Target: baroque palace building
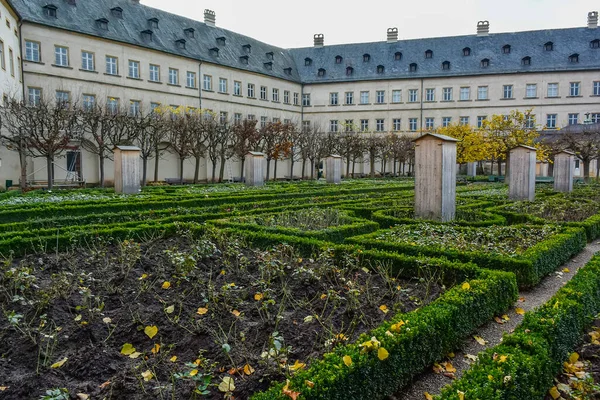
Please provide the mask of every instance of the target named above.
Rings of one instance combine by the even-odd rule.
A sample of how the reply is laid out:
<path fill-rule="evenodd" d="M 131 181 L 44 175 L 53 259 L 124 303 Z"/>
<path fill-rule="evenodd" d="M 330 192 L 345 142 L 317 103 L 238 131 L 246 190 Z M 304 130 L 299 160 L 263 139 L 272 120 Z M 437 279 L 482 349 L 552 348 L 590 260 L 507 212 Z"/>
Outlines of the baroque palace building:
<path fill-rule="evenodd" d="M 455 123 L 478 125 L 488 116 L 508 113 L 515 109 L 533 109 L 536 127 L 550 129 L 583 122 L 584 117 L 600 123 L 600 32 L 597 12 L 589 12 L 586 27 L 491 34 L 488 21 L 478 22 L 475 35 L 407 40 L 399 40 L 397 28 L 387 29 L 387 41 L 327 46 L 323 35 L 315 35 L 313 48 L 282 49 L 216 26 L 216 14 L 206 9 L 204 23 L 142 5 L 138 0 L 0 0 L 0 66 L 0 89 L 3 97 L 23 96 L 30 103 L 45 99 L 55 99 L 81 105 L 104 104 L 110 107 L 128 108 L 131 113 L 147 112 L 160 105 L 195 107 L 212 110 L 225 120 L 255 119 L 259 125 L 275 120 L 288 121 L 304 126 L 318 127 L 323 131 L 340 132 L 350 125 L 367 132 L 392 132 L 415 135 L 421 131 Z M 98 183 L 98 158 L 73 145 L 55 163 L 57 180 L 76 174 L 89 183 Z M 16 153 L 1 146 L 0 182 L 19 179 L 19 160 Z M 167 153 L 160 169 L 160 179 L 177 177 L 179 165 L 175 155 Z M 27 168 L 31 180 L 45 180 L 46 160 L 31 159 Z M 194 176 L 194 160 L 186 161 L 186 179 Z M 201 168 L 200 179 L 206 179 L 208 167 L 206 162 Z M 113 176 L 110 161 L 106 173 L 109 180 Z M 238 176 L 238 167 L 227 168 Z"/>

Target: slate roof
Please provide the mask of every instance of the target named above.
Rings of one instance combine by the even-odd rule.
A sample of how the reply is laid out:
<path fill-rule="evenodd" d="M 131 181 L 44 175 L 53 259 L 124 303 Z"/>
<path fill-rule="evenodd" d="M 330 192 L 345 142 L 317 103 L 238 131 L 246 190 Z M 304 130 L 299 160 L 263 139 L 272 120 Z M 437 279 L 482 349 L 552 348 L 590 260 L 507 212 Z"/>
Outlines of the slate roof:
<path fill-rule="evenodd" d="M 264 74 L 292 81 L 299 82 L 299 76 L 293 59 L 288 51 L 222 28 L 209 26 L 201 22 L 173 14 L 137 3 L 132 0 L 77 0 L 75 5 L 70 5 L 66 0 L 10 0 L 13 7 L 23 20 L 44 25 L 55 27 L 140 46 L 199 60 Z M 150 29 L 148 19 L 158 18 L 158 29 L 153 29 L 153 41 L 149 42 L 143 40 L 141 32 Z M 50 4 L 55 5 L 58 9 L 56 18 L 46 16 L 43 7 Z M 95 21 L 102 18 L 108 19 L 108 30 L 99 29 Z M 122 19 L 113 15 L 110 10 L 115 7 L 123 8 Z M 188 38 L 183 31 L 192 27 L 195 31 L 195 38 Z M 180 39 L 186 40 L 185 49 L 178 48 L 176 41 Z M 225 45 L 218 45 L 216 38 L 226 37 Z M 240 57 L 248 55 L 248 65 L 240 63 Z M 247 54 L 241 46 L 251 45 L 251 53 Z M 219 48 L 218 58 L 212 54 L 212 48 Z M 273 62 L 271 71 L 264 66 L 267 62 Z M 291 75 L 286 74 L 284 68 L 292 68 Z M 273 61 L 267 58 L 269 52 L 273 52 Z"/>
<path fill-rule="evenodd" d="M 132 0 L 76 0 L 76 7 L 63 0 L 10 0 L 17 13 L 26 21 L 132 44 L 190 58 L 263 74 L 296 82 L 309 83 L 322 83 L 390 79 L 442 77 L 533 72 L 600 70 L 600 49 L 591 49 L 590 42 L 600 38 L 600 29 L 576 28 L 491 34 L 485 37 L 474 35 L 406 40 L 391 43 L 381 42 L 335 45 L 318 48 L 281 49 L 234 32 L 136 3 Z M 159 29 L 153 29 L 153 42 L 143 40 L 141 32 L 150 29 L 148 21 L 157 17 Z M 52 3 L 59 9 L 57 18 L 45 16 L 43 7 Z M 95 22 L 103 17 L 108 20 L 108 30 L 100 29 Z M 111 14 L 113 7 L 123 8 L 123 19 Z M 195 38 L 188 38 L 183 31 L 187 28 L 195 29 Z M 571 63 L 568 58 L 574 54 L 579 54 L 579 63 Z M 543 45 L 548 42 L 553 42 L 553 51 L 546 51 Z M 176 40 L 185 39 L 185 49 L 178 48 Z M 511 46 L 510 54 L 503 54 L 502 48 L 505 44 Z M 531 65 L 522 65 L 523 57 L 531 57 Z M 481 59 L 489 59 L 489 67 L 481 68 Z M 251 45 L 251 54 L 244 53 L 243 45 Z M 471 55 L 463 56 L 463 48 L 471 48 Z M 216 43 L 219 37 L 226 37 L 225 45 Z M 412 72 L 408 69 L 411 63 L 417 64 L 417 70 Z M 441 69 L 444 61 L 451 63 L 448 70 Z M 363 62 L 363 54 L 370 54 L 370 62 Z M 248 55 L 248 64 L 243 64 L 239 58 Z M 424 58 L 427 50 L 434 52 L 432 58 Z M 354 68 L 351 77 L 346 72 L 347 66 Z M 311 66 L 305 66 L 305 58 L 311 58 Z M 403 53 L 400 60 L 394 59 L 397 52 Z M 318 75 L 319 69 L 325 69 L 324 77 Z M 342 56 L 342 63 L 336 63 L 336 56 Z M 218 56 L 214 56 L 213 48 L 219 48 Z M 383 74 L 377 71 L 379 65 L 384 67 Z M 292 68 L 290 75 L 285 72 L 285 68 Z M 273 61 L 266 55 L 273 52 Z M 271 70 L 266 66 L 272 62 Z"/>

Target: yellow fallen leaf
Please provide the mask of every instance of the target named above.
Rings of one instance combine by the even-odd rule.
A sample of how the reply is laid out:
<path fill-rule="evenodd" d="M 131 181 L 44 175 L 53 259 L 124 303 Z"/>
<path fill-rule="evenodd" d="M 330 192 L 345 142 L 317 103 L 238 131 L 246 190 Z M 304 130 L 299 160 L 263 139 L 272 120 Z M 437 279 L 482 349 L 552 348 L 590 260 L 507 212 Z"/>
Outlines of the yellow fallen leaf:
<path fill-rule="evenodd" d="M 198 307 L 197 314 L 202 315 L 206 314 L 208 311 L 208 309 L 206 308 L 201 308 L 203 307 L 199 308 Z"/>
<path fill-rule="evenodd" d="M 561 395 L 556 386 L 553 386 L 549 391 L 550 396 L 555 400 L 559 399 L 561 396 Z"/>
<path fill-rule="evenodd" d="M 307 380 L 305 380 L 305 384 L 308 386 L 306 387 L 313 388 L 315 384 L 311 381 Z"/>
<path fill-rule="evenodd" d="M 135 352 L 131 354 L 130 353 L 129 358 L 134 359 L 140 358 L 139 357 L 143 354 L 139 352 Z"/>
<path fill-rule="evenodd" d="M 190 371 L 189 375 L 192 377 L 197 375 L 199 371 L 197 369 L 193 369 L 195 370 Z"/>
<path fill-rule="evenodd" d="M 288 379 L 286 382 L 286 384 L 282 389 L 282 393 L 287 396 L 291 398 L 293 400 L 297 400 L 297 399 L 300 394 L 300 392 L 296 392 L 289 389 L 289 385 L 290 383 Z"/>
<path fill-rule="evenodd" d="M 226 376 L 227 377 L 223 377 L 222 381 L 218 386 L 219 391 L 226 393 L 231 392 L 235 390 L 235 386 L 233 378 Z"/>
<path fill-rule="evenodd" d="M 174 356 L 170 358 L 170 362 L 174 362 L 173 363 L 177 361 L 178 357 L 176 356 Z"/>
<path fill-rule="evenodd" d="M 425 399 L 428 400 L 433 400 L 433 396 L 427 392 L 424 392 Z"/>
<path fill-rule="evenodd" d="M 155 344 L 151 351 L 153 354 L 157 354 L 160 350 L 161 346 L 160 344 Z"/>
<path fill-rule="evenodd" d="M 254 373 L 255 371 L 253 367 L 248 364 L 247 364 L 243 367 L 243 371 L 246 375 L 250 375 Z"/>
<path fill-rule="evenodd" d="M 7 386 L 0 386 L 0 391 L 5 391 L 10 388 Z"/>
<path fill-rule="evenodd" d="M 165 310 L 167 314 L 170 314 L 174 312 L 174 305 L 170 305 L 172 306 L 168 306 Z"/>
<path fill-rule="evenodd" d="M 478 359 L 478 357 L 474 355 L 470 354 L 466 354 L 464 357 L 472 361 L 472 362 L 476 362 Z"/>
<path fill-rule="evenodd" d="M 224 271 L 223 269 L 220 273 L 220 275 L 225 275 L 226 273 L 225 269 Z"/>
<path fill-rule="evenodd" d="M 171 287 L 171 283 L 167 281 L 165 281 L 162 285 L 162 289 L 166 290 L 170 288 Z"/>
<path fill-rule="evenodd" d="M 60 368 L 67 362 L 68 358 L 67 359 L 66 357 L 61 360 L 51 365 L 52 370 L 53 369 L 57 369 Z"/>
<path fill-rule="evenodd" d="M 569 268 L 564 268 L 562 272 L 565 273 L 570 273 L 570 272 Z"/>
<path fill-rule="evenodd" d="M 395 333 L 400 333 L 401 327 L 406 324 L 405 323 L 404 321 L 399 321 L 398 323 L 394 324 L 390 327 L 390 330 Z"/>
<path fill-rule="evenodd" d="M 142 378 L 143 376 L 144 381 L 149 382 L 154 377 L 153 373 L 149 370 L 146 371 L 141 374 Z"/>
<path fill-rule="evenodd" d="M 465 393 L 461 391 L 456 390 L 458 391 L 457 392 L 459 400 L 464 400 L 465 396 Z"/>
<path fill-rule="evenodd" d="M 482 337 L 478 336 L 473 336 L 473 337 L 479 344 L 483 346 L 487 344 L 487 343 Z"/>
<path fill-rule="evenodd" d="M 388 352 L 385 348 L 381 347 L 379 347 L 378 352 L 378 356 L 379 360 L 383 361 L 389 357 L 389 353 Z"/>
<path fill-rule="evenodd" d="M 144 330 L 144 333 L 151 339 L 155 337 L 158 332 L 158 327 L 156 326 L 146 326 Z"/>
<path fill-rule="evenodd" d="M 389 311 L 386 305 L 381 305 L 379 308 L 381 311 L 387 314 Z"/>
<path fill-rule="evenodd" d="M 521 308 L 516 308 L 515 311 L 516 314 L 523 315 L 525 314 L 525 310 Z"/>
<path fill-rule="evenodd" d="M 446 371 L 446 372 L 450 373 L 454 373 L 457 371 L 455 367 L 449 362 L 444 362 L 446 363 L 442 363 Z"/>
<path fill-rule="evenodd" d="M 351 357 L 347 355 L 343 357 L 343 361 L 346 366 L 349 367 L 351 366 L 353 362 Z"/>
<path fill-rule="evenodd" d="M 137 279 L 142 280 L 143 280 L 147 278 L 148 276 L 148 275 L 144 273 L 145 274 L 142 274 L 140 278 Z"/>
<path fill-rule="evenodd" d="M 488 375 L 488 379 L 489 381 L 493 381 L 494 379 L 495 378 L 491 375 Z"/>
<path fill-rule="evenodd" d="M 232 313 L 234 316 L 239 317 L 241 313 L 239 313 L 241 312 L 237 310 L 233 310 Z"/>
<path fill-rule="evenodd" d="M 505 321 L 509 321 L 510 319 L 510 317 L 508 315 L 504 314 L 503 316 L 502 314 L 502 319 Z"/>
<path fill-rule="evenodd" d="M 136 350 L 133 346 L 133 345 L 129 343 L 125 343 L 122 347 L 121 352 L 121 354 L 125 355 L 129 355 L 133 354 Z"/>
<path fill-rule="evenodd" d="M 200 366 L 201 362 L 201 361 L 200 359 L 196 359 L 193 363 L 194 365 L 199 366 Z"/>
<path fill-rule="evenodd" d="M 87 394 L 81 393 L 77 393 L 77 395 L 76 395 L 79 400 L 87 400 L 91 397 Z"/>
<path fill-rule="evenodd" d="M 263 299 L 264 297 L 265 296 L 261 293 L 257 293 L 254 295 L 254 299 L 257 301 L 259 301 Z"/>
<path fill-rule="evenodd" d="M 569 363 L 571 364 L 575 364 L 579 359 L 579 354 L 576 352 L 575 352 L 571 354 L 569 358 Z"/>
<path fill-rule="evenodd" d="M 471 287 L 469 283 L 467 282 L 466 282 L 462 284 L 461 288 L 464 290 L 469 290 Z"/>
<path fill-rule="evenodd" d="M 78 322 L 82 320 L 82 315 L 77 315 L 74 319 L 74 321 Z"/>
<path fill-rule="evenodd" d="M 294 365 L 288 367 L 290 371 L 295 371 L 301 369 L 302 369 L 307 365 L 304 363 L 302 363 L 298 360 L 295 361 Z"/>

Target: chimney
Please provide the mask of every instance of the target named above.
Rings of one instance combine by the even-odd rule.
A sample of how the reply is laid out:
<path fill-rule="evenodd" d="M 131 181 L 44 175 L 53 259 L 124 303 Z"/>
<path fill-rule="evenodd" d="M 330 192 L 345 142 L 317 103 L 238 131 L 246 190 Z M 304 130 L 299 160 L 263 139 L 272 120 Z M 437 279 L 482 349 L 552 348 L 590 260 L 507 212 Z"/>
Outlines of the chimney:
<path fill-rule="evenodd" d="M 324 47 L 324 34 L 315 34 L 314 37 L 314 47 L 316 48 L 320 48 Z"/>
<path fill-rule="evenodd" d="M 214 11 L 207 9 L 205 9 L 204 14 L 204 23 L 209 26 L 213 26 L 212 27 L 216 26 L 216 15 Z"/>
<path fill-rule="evenodd" d="M 394 43 L 398 41 L 398 28 L 388 28 L 387 33 L 387 42 L 390 43 Z"/>
<path fill-rule="evenodd" d="M 598 11 L 593 11 L 588 13 L 588 28 L 593 29 L 599 28 L 598 27 Z"/>
<path fill-rule="evenodd" d="M 480 37 L 488 36 L 489 34 L 489 25 L 490 27 L 489 21 L 479 21 L 477 25 L 477 36 L 482 36 Z"/>

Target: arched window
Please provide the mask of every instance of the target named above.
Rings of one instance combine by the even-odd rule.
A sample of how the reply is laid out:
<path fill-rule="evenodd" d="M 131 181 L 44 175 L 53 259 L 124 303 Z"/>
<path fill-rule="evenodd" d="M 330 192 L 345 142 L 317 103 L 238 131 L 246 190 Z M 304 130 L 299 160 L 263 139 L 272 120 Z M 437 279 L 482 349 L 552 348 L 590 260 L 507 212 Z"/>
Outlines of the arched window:
<path fill-rule="evenodd" d="M 305 66 L 311 66 L 312 64 L 312 59 L 310 58 L 305 58 Z"/>
<path fill-rule="evenodd" d="M 364 54 L 363 57 L 363 62 L 370 62 L 371 58 L 372 57 L 368 54 Z"/>
<path fill-rule="evenodd" d="M 351 67 L 347 67 L 346 70 L 346 75 L 348 76 L 352 76 L 354 72 L 354 69 Z"/>
<path fill-rule="evenodd" d="M 430 59 L 433 58 L 433 51 L 431 50 L 426 50 L 425 53 L 425 57 L 426 59 Z"/>
<path fill-rule="evenodd" d="M 465 47 L 463 50 L 463 56 L 470 56 L 471 54 L 471 49 L 469 47 Z"/>
<path fill-rule="evenodd" d="M 572 63 L 578 63 L 579 61 L 579 54 L 573 54 L 569 56 L 569 62 Z"/>
<path fill-rule="evenodd" d="M 595 39 L 590 42 L 590 47 L 593 49 L 599 49 L 600 47 L 600 39 Z"/>
<path fill-rule="evenodd" d="M 383 74 L 385 71 L 385 67 L 382 65 L 378 65 L 377 68 L 377 73 L 379 74 Z"/>
<path fill-rule="evenodd" d="M 554 50 L 554 46 L 553 42 L 548 42 L 544 44 L 544 50 L 547 51 L 552 51 Z"/>
<path fill-rule="evenodd" d="M 343 60 L 343 58 L 339 55 L 335 57 L 335 63 L 337 64 L 341 64 Z"/>
<path fill-rule="evenodd" d="M 511 46 L 509 45 L 504 45 L 502 48 L 502 53 L 505 54 L 510 54 L 511 52 Z"/>
<path fill-rule="evenodd" d="M 417 64 L 415 63 L 411 63 L 409 66 L 409 71 L 412 72 L 416 72 L 418 68 Z"/>
<path fill-rule="evenodd" d="M 523 60 L 521 61 L 522 65 L 527 66 L 531 65 L 531 57 L 527 56 L 521 59 Z"/>
<path fill-rule="evenodd" d="M 402 53 L 400 52 L 396 52 L 394 56 L 394 58 L 397 62 L 398 61 L 402 59 Z"/>
<path fill-rule="evenodd" d="M 326 70 L 322 68 L 321 67 L 318 71 L 318 76 L 320 77 L 324 77 L 326 74 Z"/>
<path fill-rule="evenodd" d="M 442 69 L 445 70 L 450 70 L 451 63 L 448 61 L 444 61 L 442 64 Z"/>
<path fill-rule="evenodd" d="M 480 65 L 482 68 L 486 68 L 489 67 L 490 61 L 490 60 L 486 58 L 487 59 L 482 59 L 480 63 Z"/>

